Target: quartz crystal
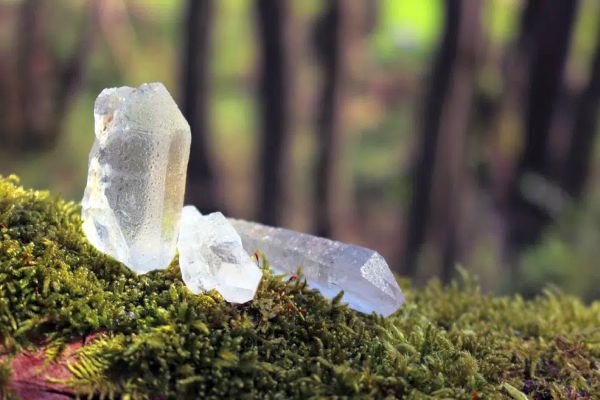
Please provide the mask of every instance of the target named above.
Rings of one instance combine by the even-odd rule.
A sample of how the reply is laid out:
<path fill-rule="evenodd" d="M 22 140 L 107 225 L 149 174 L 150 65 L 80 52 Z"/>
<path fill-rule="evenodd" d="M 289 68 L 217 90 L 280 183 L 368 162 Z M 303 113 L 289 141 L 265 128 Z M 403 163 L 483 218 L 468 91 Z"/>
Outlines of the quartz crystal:
<path fill-rule="evenodd" d="M 241 238 L 227 219 L 219 211 L 203 217 L 194 206 L 187 206 L 183 208 L 178 248 L 179 252 L 179 262 L 183 280 L 188 288 L 195 294 L 213 289 L 217 290 L 227 302 L 243 303 L 253 299 L 262 276 L 261 272 L 257 265 L 243 248 Z"/>
<path fill-rule="evenodd" d="M 87 184 L 82 203 L 83 229 L 90 243 L 101 251 L 114 257 L 139 274 L 167 267 L 175 255 L 186 180 L 186 173 L 191 138 L 190 127 L 165 87 L 159 83 L 142 84 L 139 88 L 124 87 L 104 89 L 96 100 L 94 109 L 95 125 L 95 141 L 89 156 L 89 167 Z"/>
<path fill-rule="evenodd" d="M 240 235 L 246 251 L 252 252 L 258 249 L 264 253 L 274 273 L 293 274 L 300 267 L 310 287 L 320 290 L 324 296 L 331 298 L 344 290 L 343 300 L 353 309 L 366 313 L 374 312 L 387 316 L 396 311 L 404 301 L 404 297 L 384 258 L 376 252 L 360 246 L 348 244 L 280 228 L 269 227 L 256 223 L 241 220 L 229 219 Z"/>

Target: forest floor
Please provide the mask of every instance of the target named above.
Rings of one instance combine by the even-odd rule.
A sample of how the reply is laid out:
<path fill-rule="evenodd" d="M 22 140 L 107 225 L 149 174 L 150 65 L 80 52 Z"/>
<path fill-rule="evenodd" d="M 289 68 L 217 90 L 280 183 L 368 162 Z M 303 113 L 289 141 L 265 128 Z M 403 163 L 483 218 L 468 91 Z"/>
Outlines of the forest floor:
<path fill-rule="evenodd" d="M 85 395 L 128 398 L 312 398 L 342 396 L 354 398 L 551 399 L 591 399 L 600 397 L 600 301 L 587 305 L 575 298 L 550 290 L 540 297 L 526 301 L 519 297 L 495 297 L 481 293 L 474 278 L 464 273 L 462 279 L 444 288 L 434 280 L 423 289 L 411 290 L 406 281 L 401 282 L 407 296 L 406 304 L 389 318 L 355 313 L 337 299 L 327 300 L 300 279 L 289 280 L 269 274 L 267 262 L 260 259 L 265 275 L 254 300 L 239 306 L 224 302 L 216 291 L 194 296 L 181 281 L 177 260 L 167 269 L 139 276 L 89 245 L 82 234 L 78 206 L 50 194 L 21 188 L 16 177 L 0 178 L 0 398 L 66 399 Z"/>

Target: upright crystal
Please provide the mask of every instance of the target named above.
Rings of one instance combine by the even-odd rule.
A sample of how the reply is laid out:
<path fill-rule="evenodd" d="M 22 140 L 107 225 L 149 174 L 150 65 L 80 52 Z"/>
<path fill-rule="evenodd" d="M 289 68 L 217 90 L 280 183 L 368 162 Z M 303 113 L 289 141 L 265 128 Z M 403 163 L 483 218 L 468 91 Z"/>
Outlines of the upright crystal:
<path fill-rule="evenodd" d="M 217 290 L 227 302 L 243 303 L 253 299 L 262 276 L 262 272 L 244 249 L 240 237 L 227 219 L 219 211 L 203 217 L 194 206 L 187 206 L 183 208 L 182 219 L 178 248 L 179 252 L 179 261 L 183 280 L 189 289 L 196 294 L 213 289 Z"/>
<path fill-rule="evenodd" d="M 99 250 L 112 256 L 138 273 L 165 268 L 175 255 L 185 188 L 186 174 L 191 137 L 190 127 L 165 87 L 159 83 L 142 84 L 139 88 L 124 87 L 104 89 L 96 99 L 94 111 L 96 139 L 89 156 L 89 167 L 87 184 L 82 203 L 83 229 L 89 241 Z"/>
<path fill-rule="evenodd" d="M 294 273 L 300 266 L 310 286 L 320 290 L 324 296 L 331 298 L 344 290 L 343 301 L 347 302 L 351 308 L 364 313 L 375 312 L 387 316 L 396 311 L 404 301 L 404 297 L 384 258 L 376 252 L 363 247 L 344 243 L 284 229 L 265 226 L 260 224 L 241 220 L 229 219 L 240 235 L 245 249 L 250 253 L 258 249 L 264 253 L 275 273 Z"/>

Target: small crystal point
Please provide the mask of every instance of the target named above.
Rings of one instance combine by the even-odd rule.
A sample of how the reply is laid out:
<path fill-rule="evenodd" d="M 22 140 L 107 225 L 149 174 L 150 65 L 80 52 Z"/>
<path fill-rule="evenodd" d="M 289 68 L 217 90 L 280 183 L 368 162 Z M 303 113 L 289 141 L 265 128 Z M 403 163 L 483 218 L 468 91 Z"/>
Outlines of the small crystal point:
<path fill-rule="evenodd" d="M 88 178 L 82 205 L 83 229 L 90 243 L 101 251 L 114 257 L 136 272 L 142 273 L 167 267 L 175 255 L 181 210 L 183 205 L 187 167 L 191 137 L 189 125 L 165 87 L 159 83 L 142 84 L 139 88 L 124 87 L 104 89 L 96 100 L 94 110 L 96 139 L 89 156 Z"/>
<path fill-rule="evenodd" d="M 245 249 L 249 252 L 261 250 L 265 255 L 275 273 L 294 273 L 300 266 L 310 287 L 320 290 L 325 297 L 332 298 L 340 292 L 344 291 L 343 299 L 351 308 L 364 313 L 374 312 L 388 316 L 397 310 L 404 301 L 404 297 L 384 258 L 376 252 L 360 246 L 348 244 L 280 228 L 271 227 L 248 221 L 228 219 L 240 235 Z"/>
<path fill-rule="evenodd" d="M 193 206 L 184 206 L 182 214 L 182 219 L 178 246 L 180 267 L 183 280 L 188 288 L 195 294 L 213 289 L 217 290 L 226 301 L 234 303 L 243 303 L 253 299 L 262 276 L 262 272 L 244 249 L 240 237 L 231 224 L 220 212 L 214 213 L 204 216 Z"/>

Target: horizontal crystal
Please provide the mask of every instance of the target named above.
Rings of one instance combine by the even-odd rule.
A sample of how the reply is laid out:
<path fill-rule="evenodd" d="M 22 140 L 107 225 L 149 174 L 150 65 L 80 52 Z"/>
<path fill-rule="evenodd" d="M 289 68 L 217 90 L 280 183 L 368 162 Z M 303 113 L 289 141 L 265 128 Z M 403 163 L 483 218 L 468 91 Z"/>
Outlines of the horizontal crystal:
<path fill-rule="evenodd" d="M 139 88 L 124 87 L 104 89 L 96 100 L 94 109 L 95 125 L 95 141 L 89 156 L 88 180 L 82 203 L 83 229 L 89 242 L 101 251 L 114 257 L 139 274 L 167 267 L 175 255 L 181 210 L 183 205 L 187 166 L 191 137 L 189 125 L 165 87 L 161 83 L 142 84 Z"/>
<path fill-rule="evenodd" d="M 249 252 L 259 250 L 263 252 L 275 273 L 292 274 L 300 267 L 309 285 L 313 288 L 319 289 L 324 296 L 332 298 L 344 290 L 343 300 L 353 309 L 366 313 L 374 312 L 387 316 L 396 311 L 404 301 L 404 297 L 384 258 L 376 252 L 356 245 L 348 244 L 280 228 L 271 227 L 243 220 L 229 219 L 241 237 L 245 249 Z"/>
<path fill-rule="evenodd" d="M 240 237 L 231 224 L 220 212 L 214 213 L 204 216 L 193 206 L 185 206 L 183 210 L 178 246 L 180 267 L 183 281 L 190 290 L 196 294 L 213 289 L 217 290 L 225 300 L 234 303 L 243 303 L 253 299 L 262 276 L 260 269 L 244 249 Z"/>

